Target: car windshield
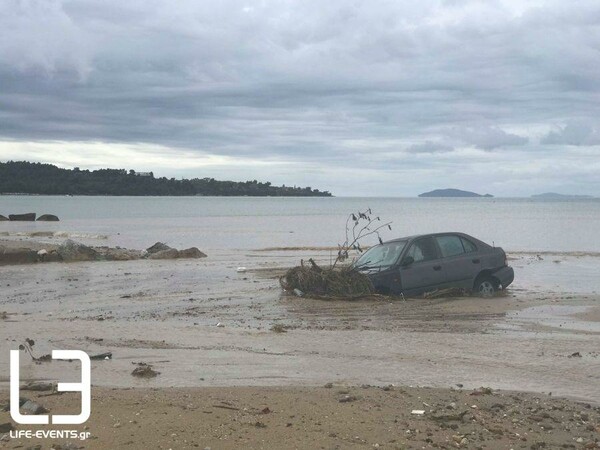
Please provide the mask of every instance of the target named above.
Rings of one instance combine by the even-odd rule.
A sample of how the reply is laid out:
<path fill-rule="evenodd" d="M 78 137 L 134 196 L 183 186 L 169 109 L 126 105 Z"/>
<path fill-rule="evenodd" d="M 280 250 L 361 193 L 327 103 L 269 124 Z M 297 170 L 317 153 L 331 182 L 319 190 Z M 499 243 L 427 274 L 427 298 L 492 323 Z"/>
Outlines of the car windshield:
<path fill-rule="evenodd" d="M 374 246 L 367 251 L 355 262 L 354 266 L 357 268 L 367 268 L 374 267 L 383 268 L 391 266 L 397 261 L 400 254 L 406 245 L 406 241 L 396 241 Z"/>

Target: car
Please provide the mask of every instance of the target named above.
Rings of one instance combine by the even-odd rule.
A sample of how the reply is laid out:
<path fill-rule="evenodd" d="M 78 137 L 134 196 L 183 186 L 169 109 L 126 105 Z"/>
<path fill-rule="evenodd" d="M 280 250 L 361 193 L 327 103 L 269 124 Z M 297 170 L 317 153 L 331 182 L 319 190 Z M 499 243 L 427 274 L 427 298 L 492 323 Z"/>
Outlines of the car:
<path fill-rule="evenodd" d="M 482 296 L 491 296 L 500 290 L 505 289 L 514 281 L 514 269 L 508 265 L 506 254 L 502 248 L 489 245 L 469 235 L 458 232 L 446 232 L 442 233 L 425 234 L 394 239 L 369 248 L 352 264 L 353 268 L 368 276 L 379 294 L 415 296 L 438 289 L 451 288 L 460 288 L 477 293 Z"/>

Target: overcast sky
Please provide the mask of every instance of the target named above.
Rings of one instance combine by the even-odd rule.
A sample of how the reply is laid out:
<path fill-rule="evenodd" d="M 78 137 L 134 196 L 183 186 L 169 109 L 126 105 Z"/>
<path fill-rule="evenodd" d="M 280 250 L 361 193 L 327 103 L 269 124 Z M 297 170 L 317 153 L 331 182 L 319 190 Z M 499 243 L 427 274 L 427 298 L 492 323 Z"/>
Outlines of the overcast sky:
<path fill-rule="evenodd" d="M 42 0 L 1 0 L 0 5 L 0 160 L 31 160 L 84 168 L 111 167 L 154 171 L 156 175 L 268 181 L 327 189 L 337 195 L 410 196 L 435 188 L 454 187 L 503 196 L 523 196 L 546 191 L 600 195 L 600 6 L 599 0 L 499 1 L 421 0 L 417 1 L 285 0 L 274 1 Z"/>

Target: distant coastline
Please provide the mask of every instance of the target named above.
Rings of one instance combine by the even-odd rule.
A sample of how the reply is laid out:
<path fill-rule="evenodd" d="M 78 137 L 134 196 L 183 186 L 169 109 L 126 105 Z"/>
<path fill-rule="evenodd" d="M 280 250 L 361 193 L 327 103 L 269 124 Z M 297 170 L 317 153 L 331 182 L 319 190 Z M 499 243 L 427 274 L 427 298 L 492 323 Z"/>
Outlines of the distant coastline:
<path fill-rule="evenodd" d="M 551 192 L 546 192 L 548 193 L 544 193 L 531 195 L 531 198 L 540 199 L 591 199 L 596 197 L 589 195 L 562 194 Z"/>
<path fill-rule="evenodd" d="M 474 192 L 468 191 L 452 188 L 447 188 L 445 189 L 438 189 L 420 194 L 419 193 L 418 197 L 440 197 L 444 198 L 455 197 L 463 198 L 484 197 L 494 197 L 490 194 L 486 194 L 482 195 Z"/>
<path fill-rule="evenodd" d="M 241 182 L 216 180 L 212 178 L 176 179 L 163 177 L 155 178 L 153 172 L 140 172 L 122 169 L 102 169 L 96 170 L 64 169 L 50 164 L 34 163 L 23 161 L 0 163 L 0 195 L 70 195 L 93 196 L 237 196 L 260 197 L 332 197 L 331 192 L 307 187 L 274 186 L 269 182 L 260 182 L 256 180 Z"/>

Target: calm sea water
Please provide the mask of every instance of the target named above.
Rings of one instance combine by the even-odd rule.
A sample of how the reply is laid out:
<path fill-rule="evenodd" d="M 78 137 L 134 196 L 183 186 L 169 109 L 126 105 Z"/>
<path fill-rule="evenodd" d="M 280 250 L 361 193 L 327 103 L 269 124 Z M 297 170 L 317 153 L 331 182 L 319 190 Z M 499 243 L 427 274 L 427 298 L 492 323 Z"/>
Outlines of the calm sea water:
<path fill-rule="evenodd" d="M 509 250 L 600 251 L 600 199 L 556 200 L 482 198 L 466 199 L 384 198 L 290 198 L 156 197 L 74 197 L 52 196 L 0 196 L 0 214 L 33 212 L 57 214 L 62 222 L 52 223 L 0 222 L 0 231 L 12 234 L 45 231 L 65 232 L 83 241 L 95 240 L 99 236 L 107 236 L 96 245 L 118 245 L 142 249 L 159 240 L 177 247 L 197 246 L 202 249 L 251 249 L 288 246 L 330 246 L 343 240 L 345 221 L 348 213 L 369 207 L 384 220 L 393 222 L 393 230 L 381 232 L 384 239 L 420 233 L 446 231 L 462 231 Z"/>

